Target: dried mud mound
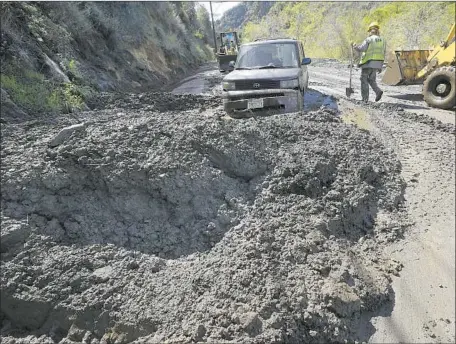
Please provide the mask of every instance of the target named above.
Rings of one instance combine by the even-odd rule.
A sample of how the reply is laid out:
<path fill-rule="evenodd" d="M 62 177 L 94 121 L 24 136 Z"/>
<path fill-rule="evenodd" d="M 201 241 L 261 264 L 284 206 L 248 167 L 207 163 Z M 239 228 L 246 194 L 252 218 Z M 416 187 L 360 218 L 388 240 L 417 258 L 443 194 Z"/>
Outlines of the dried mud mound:
<path fill-rule="evenodd" d="M 404 184 L 399 176 L 400 166 L 391 154 L 367 134 L 340 123 L 331 112 L 322 110 L 306 115 L 295 114 L 242 120 L 200 116 L 196 113 L 129 111 L 128 117 L 105 111 L 53 149 L 48 144 L 61 128 L 37 124 L 5 126 L 3 133 L 2 172 L 2 235 L 1 304 L 2 336 L 11 342 L 64 343 L 189 343 L 193 342 L 234 343 L 299 343 L 340 342 L 357 338 L 354 332 L 360 325 L 360 313 L 375 309 L 391 297 L 388 275 L 396 267 L 378 257 L 378 247 L 400 235 L 401 229 L 394 215 L 402 200 Z"/>

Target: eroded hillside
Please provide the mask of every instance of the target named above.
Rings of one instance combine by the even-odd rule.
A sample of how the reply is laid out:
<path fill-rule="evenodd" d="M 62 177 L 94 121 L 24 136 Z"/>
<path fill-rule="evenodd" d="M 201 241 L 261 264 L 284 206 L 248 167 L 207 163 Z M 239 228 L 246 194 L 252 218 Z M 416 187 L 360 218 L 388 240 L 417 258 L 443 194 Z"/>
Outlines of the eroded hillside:
<path fill-rule="evenodd" d="M 30 117 L 39 112 L 65 112 L 86 108 L 87 100 L 100 91 L 133 91 L 159 89 L 169 82 L 180 78 L 202 62 L 212 58 L 211 48 L 207 44 L 210 31 L 209 15 L 203 7 L 191 2 L 64 2 L 16 3 L 6 2 L 1 4 L 1 42 L 0 57 L 1 61 L 2 115 L 3 119 Z"/>

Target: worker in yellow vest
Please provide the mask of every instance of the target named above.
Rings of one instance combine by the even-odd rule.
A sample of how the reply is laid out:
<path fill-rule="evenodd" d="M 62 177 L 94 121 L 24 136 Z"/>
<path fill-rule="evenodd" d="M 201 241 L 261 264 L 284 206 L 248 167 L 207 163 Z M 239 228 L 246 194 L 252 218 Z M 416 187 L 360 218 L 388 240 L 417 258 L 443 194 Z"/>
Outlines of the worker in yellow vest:
<path fill-rule="evenodd" d="M 383 92 L 378 86 L 376 80 L 376 74 L 381 72 L 385 58 L 386 50 L 386 41 L 380 35 L 379 30 L 380 28 L 378 22 L 374 22 L 369 25 L 368 30 L 369 36 L 359 45 L 353 43 L 353 48 L 362 53 L 359 65 L 362 69 L 361 74 L 361 93 L 363 102 L 367 102 L 369 98 L 369 85 L 371 86 L 376 95 L 375 101 L 379 101 L 381 99 Z"/>

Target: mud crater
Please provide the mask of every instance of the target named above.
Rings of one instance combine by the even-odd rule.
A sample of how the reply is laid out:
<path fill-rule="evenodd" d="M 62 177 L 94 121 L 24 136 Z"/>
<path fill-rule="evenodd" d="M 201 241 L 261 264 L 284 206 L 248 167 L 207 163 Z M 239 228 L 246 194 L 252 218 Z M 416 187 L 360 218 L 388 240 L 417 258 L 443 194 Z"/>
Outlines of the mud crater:
<path fill-rule="evenodd" d="M 43 185 L 34 188 L 33 192 L 41 201 L 34 203 L 25 201 L 20 203 L 9 203 L 4 210 L 5 216 L 27 217 L 30 224 L 41 234 L 52 236 L 56 241 L 66 245 L 83 245 L 111 243 L 117 246 L 170 259 L 190 254 L 197 251 L 201 252 L 209 249 L 222 238 L 224 233 L 238 222 L 244 211 L 242 207 L 248 200 L 254 198 L 248 187 L 240 188 L 244 181 L 226 176 L 215 169 L 196 176 L 177 173 L 159 176 L 152 184 L 144 178 L 144 183 L 137 183 L 141 180 L 124 180 L 126 186 L 119 189 L 117 184 L 104 178 L 102 173 L 73 172 L 66 176 L 70 185 L 51 192 Z M 79 185 L 75 191 L 74 176 L 79 180 Z M 145 170 L 136 173 L 145 175 Z"/>
<path fill-rule="evenodd" d="M 231 227 L 239 223 L 256 196 L 259 176 L 266 174 L 267 166 L 251 156 L 236 157 L 236 152 L 193 143 L 194 148 L 189 148 L 192 144 L 186 143 L 188 158 L 192 160 L 191 164 L 177 157 L 164 158 L 159 151 L 153 157 L 138 159 L 127 152 L 124 156 L 116 155 L 112 157 L 113 163 L 106 162 L 105 158 L 115 154 L 109 151 L 104 153 L 79 148 L 69 145 L 60 149 L 56 152 L 48 150 L 48 165 L 39 174 L 31 172 L 25 179 L 13 178 L 4 186 L 3 213 L 6 217 L 27 219 L 31 229 L 37 233 L 50 236 L 58 243 L 75 246 L 110 243 L 127 249 L 155 255 L 161 258 L 174 259 L 197 252 L 203 252 L 212 248 Z"/>

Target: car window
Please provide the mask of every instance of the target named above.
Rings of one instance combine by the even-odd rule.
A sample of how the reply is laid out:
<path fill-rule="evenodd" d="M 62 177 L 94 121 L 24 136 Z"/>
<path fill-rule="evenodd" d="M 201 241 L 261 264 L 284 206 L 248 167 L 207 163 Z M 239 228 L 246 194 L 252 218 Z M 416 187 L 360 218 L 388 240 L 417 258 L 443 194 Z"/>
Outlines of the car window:
<path fill-rule="evenodd" d="M 299 67 L 299 55 L 298 57 L 295 43 L 267 43 L 265 44 L 259 44 L 242 46 L 239 53 L 237 61 L 236 68 L 247 68 L 252 69 L 265 67 L 288 68 L 295 68 Z"/>

